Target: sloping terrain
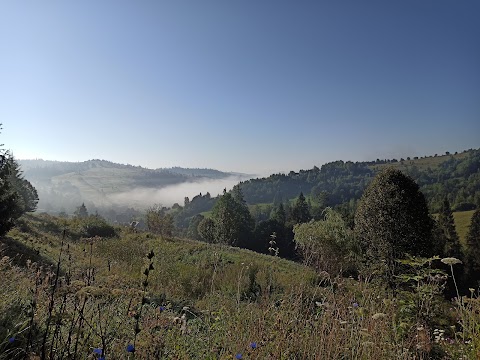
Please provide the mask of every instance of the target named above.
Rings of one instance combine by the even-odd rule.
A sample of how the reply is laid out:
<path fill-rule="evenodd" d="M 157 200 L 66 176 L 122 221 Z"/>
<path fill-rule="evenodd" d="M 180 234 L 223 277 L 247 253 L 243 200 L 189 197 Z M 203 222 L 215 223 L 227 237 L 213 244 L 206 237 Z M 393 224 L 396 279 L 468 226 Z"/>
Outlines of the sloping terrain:
<path fill-rule="evenodd" d="M 138 189 L 153 189 L 158 190 L 169 186 L 181 184 L 196 183 L 204 181 L 226 179 L 233 176 L 241 178 L 241 174 L 230 174 L 211 169 L 187 169 L 178 167 L 169 169 L 148 169 L 137 166 L 118 164 L 102 160 L 91 160 L 78 163 L 36 160 L 19 160 L 24 175 L 36 188 L 40 197 L 39 209 L 50 211 L 63 209 L 71 212 L 83 202 L 94 204 L 97 207 L 111 207 L 120 205 L 118 199 L 114 195 L 126 193 Z M 133 201 L 122 201 L 121 205 L 131 206 L 138 205 Z"/>
<path fill-rule="evenodd" d="M 27 215 L 0 243 L 2 284 L 0 297 L 0 359 L 51 358 L 131 359 L 135 351 L 135 358 L 194 359 L 415 359 L 423 358 L 476 359 L 480 353 L 480 342 L 477 329 L 467 324 L 478 324 L 478 299 L 464 299 L 469 304 L 457 310 L 458 304 L 427 296 L 418 312 L 414 312 L 419 293 L 404 291 L 394 294 L 380 284 L 341 278 L 331 279 L 327 273 L 316 273 L 308 267 L 272 256 L 256 254 L 246 250 L 179 239 L 163 239 L 149 233 L 131 233 L 125 228 L 117 228 L 117 236 L 109 239 L 93 238 L 86 239 L 79 236 L 78 219 L 61 219 L 46 215 Z M 436 311 L 429 327 L 418 323 L 421 311 Z M 461 332 L 454 330 L 460 323 L 465 324 Z M 61 237 L 64 228 L 67 237 Z"/>

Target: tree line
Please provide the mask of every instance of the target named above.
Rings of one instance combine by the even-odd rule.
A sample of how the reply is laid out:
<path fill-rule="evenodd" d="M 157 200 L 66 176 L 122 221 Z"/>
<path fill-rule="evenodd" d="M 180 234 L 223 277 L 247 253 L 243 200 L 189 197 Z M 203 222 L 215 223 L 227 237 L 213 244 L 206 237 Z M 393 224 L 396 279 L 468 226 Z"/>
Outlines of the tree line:
<path fill-rule="evenodd" d="M 325 206 L 318 219 L 314 218 L 307 200 L 302 193 L 292 202 L 280 203 L 272 207 L 269 218 L 255 222 L 249 209 L 240 186 L 235 186 L 231 192 L 225 191 L 215 204 L 209 216 L 195 215 L 188 229 L 188 236 L 194 239 L 240 247 L 267 254 L 272 254 L 292 259 L 302 259 L 315 267 L 332 275 L 370 276 L 374 274 L 392 285 L 405 268 L 398 260 L 410 258 L 456 258 L 465 265 L 459 270 L 459 281 L 463 289 L 478 285 L 480 277 L 480 208 L 474 212 L 465 245 L 461 244 L 455 228 L 452 209 L 448 197 L 444 197 L 437 216 L 432 216 L 425 197 L 412 177 L 394 168 L 385 168 L 378 173 L 362 195 L 355 210 L 352 223 L 339 211 Z"/>

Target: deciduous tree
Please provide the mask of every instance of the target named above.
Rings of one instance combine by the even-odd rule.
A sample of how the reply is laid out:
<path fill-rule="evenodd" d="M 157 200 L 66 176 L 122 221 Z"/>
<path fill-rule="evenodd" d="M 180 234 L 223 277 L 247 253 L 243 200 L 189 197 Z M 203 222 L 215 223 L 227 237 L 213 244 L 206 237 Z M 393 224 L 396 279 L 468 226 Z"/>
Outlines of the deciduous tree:
<path fill-rule="evenodd" d="M 241 246 L 248 241 L 252 234 L 254 223 L 247 206 L 243 199 L 241 192 L 236 192 L 235 197 L 230 193 L 224 192 L 224 193 L 215 204 L 212 210 L 212 218 L 215 228 L 215 241 L 233 246 Z"/>

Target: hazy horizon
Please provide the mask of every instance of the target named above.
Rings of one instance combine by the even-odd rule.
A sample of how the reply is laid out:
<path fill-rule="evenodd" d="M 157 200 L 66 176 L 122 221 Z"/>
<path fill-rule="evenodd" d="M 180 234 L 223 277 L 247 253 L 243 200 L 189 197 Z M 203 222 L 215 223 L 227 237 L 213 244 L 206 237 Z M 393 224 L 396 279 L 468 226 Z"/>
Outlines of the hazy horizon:
<path fill-rule="evenodd" d="M 349 158 L 343 159 L 336 159 L 322 163 L 316 163 L 306 167 L 283 169 L 277 171 L 271 172 L 266 171 L 258 173 L 254 173 L 240 172 L 233 169 L 228 170 L 215 168 L 207 166 L 202 168 L 195 167 L 198 169 L 210 169 L 233 174 L 232 178 L 237 174 L 246 175 L 251 176 L 248 178 L 259 177 L 268 177 L 269 175 L 281 173 L 287 173 L 291 171 L 296 171 L 312 169 L 315 166 L 320 167 L 325 164 L 336 161 L 341 161 L 364 162 L 375 161 L 376 159 L 385 160 L 385 159 L 390 160 L 395 159 L 400 160 L 401 158 L 405 159 L 409 157 L 413 159 L 415 156 L 422 157 L 432 157 L 436 155 L 441 156 L 445 155 L 446 151 L 453 155 L 456 152 L 460 153 L 470 149 L 477 149 L 478 147 L 472 147 L 461 149 L 446 150 L 442 152 L 437 152 L 429 154 L 416 154 L 414 155 L 406 153 L 401 156 L 395 156 L 395 154 L 404 153 L 392 151 L 388 152 L 392 156 L 382 156 L 374 158 L 370 158 L 363 160 L 353 160 Z M 92 158 L 88 159 L 75 161 L 67 160 L 43 159 L 42 158 L 26 159 L 16 158 L 17 160 L 22 161 L 38 160 L 43 161 L 80 163 L 89 161 L 98 160 L 107 161 L 121 165 L 138 166 L 151 170 L 162 169 L 168 170 L 176 167 L 190 169 L 195 169 L 195 168 L 178 165 L 175 165 L 167 167 L 149 167 L 139 164 L 113 161 L 109 159 Z"/>

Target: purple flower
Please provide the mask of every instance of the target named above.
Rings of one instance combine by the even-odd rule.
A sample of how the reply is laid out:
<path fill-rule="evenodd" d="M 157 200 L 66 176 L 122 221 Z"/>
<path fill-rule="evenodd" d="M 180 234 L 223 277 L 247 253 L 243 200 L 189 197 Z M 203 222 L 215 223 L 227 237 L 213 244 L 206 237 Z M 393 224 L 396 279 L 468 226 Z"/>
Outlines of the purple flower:
<path fill-rule="evenodd" d="M 360 305 L 356 302 L 354 302 L 352 306 L 354 307 L 352 308 L 358 308 L 359 306 Z"/>
<path fill-rule="evenodd" d="M 257 343 L 256 342 L 252 342 L 251 341 L 250 346 L 252 349 L 256 349 L 257 347 Z"/>
<path fill-rule="evenodd" d="M 159 308 L 160 312 L 162 312 L 166 310 L 166 307 L 164 306 L 160 306 Z"/>
<path fill-rule="evenodd" d="M 242 354 L 238 353 L 237 355 L 236 353 L 236 359 L 240 359 L 238 360 L 243 359 Z"/>
<path fill-rule="evenodd" d="M 13 343 L 15 341 L 15 337 L 12 337 L 8 339 L 9 343 Z"/>
<path fill-rule="evenodd" d="M 127 352 L 129 352 L 133 353 L 135 350 L 135 349 L 134 345 L 130 344 L 127 346 Z"/>
<path fill-rule="evenodd" d="M 93 353 L 100 355 L 102 354 L 102 349 L 98 348 L 95 348 L 93 351 Z"/>

